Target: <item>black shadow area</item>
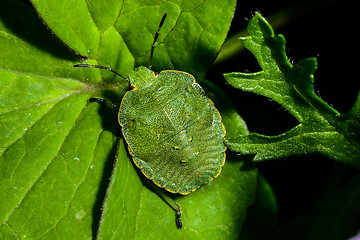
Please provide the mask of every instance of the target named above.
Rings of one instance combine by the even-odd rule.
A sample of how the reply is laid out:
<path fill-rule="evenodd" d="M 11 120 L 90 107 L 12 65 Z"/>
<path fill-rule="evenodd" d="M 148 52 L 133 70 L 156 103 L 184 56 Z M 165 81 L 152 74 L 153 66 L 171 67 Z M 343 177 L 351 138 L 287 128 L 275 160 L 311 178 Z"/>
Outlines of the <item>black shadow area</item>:
<path fill-rule="evenodd" d="M 74 61 L 78 59 L 73 52 L 51 32 L 36 13 L 36 10 L 32 6 L 30 2 L 26 0 L 0 0 L 0 18 L 9 33 L 31 44 L 44 51 L 49 52 L 53 55 L 59 58 L 71 61 Z"/>
<path fill-rule="evenodd" d="M 108 154 L 106 162 L 104 166 L 102 175 L 102 179 L 99 185 L 99 190 L 97 193 L 96 201 L 93 207 L 92 214 L 94 220 L 92 224 L 93 239 L 96 239 L 96 237 L 100 222 L 101 218 L 103 204 L 106 197 L 106 193 L 110 182 L 110 180 L 114 166 L 115 158 L 117 153 L 118 145 L 118 139 L 113 145 L 111 149 Z M 100 104 L 99 114 L 102 118 L 103 131 L 107 131 L 110 132 L 119 139 L 121 135 L 120 127 L 117 121 L 117 116 L 118 108 L 114 108 L 112 104 L 109 101 L 100 99 L 90 99 L 88 104 Z"/>

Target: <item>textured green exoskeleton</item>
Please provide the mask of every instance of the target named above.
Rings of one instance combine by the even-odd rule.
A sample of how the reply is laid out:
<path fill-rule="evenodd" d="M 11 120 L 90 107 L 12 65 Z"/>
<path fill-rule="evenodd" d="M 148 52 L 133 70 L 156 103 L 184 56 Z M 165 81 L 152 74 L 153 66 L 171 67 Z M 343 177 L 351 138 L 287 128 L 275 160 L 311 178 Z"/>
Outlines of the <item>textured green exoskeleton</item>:
<path fill-rule="evenodd" d="M 140 168 L 143 174 L 157 185 L 173 193 L 188 194 L 219 175 L 224 164 L 226 147 L 224 143 L 225 129 L 221 121 L 221 116 L 210 99 L 208 99 L 203 89 L 195 81 L 194 77 L 188 73 L 174 70 L 167 70 L 157 73 L 151 70 L 151 65 L 154 48 L 160 29 L 166 17 L 166 13 L 162 19 L 152 45 L 149 62 L 149 68 L 143 67 L 138 67 L 130 73 L 128 79 L 131 85 L 130 90 L 123 97 L 119 112 L 118 119 L 130 153 L 136 166 Z M 108 67 L 95 65 L 79 64 L 74 67 L 92 67 L 109 70 L 123 78 L 127 78 Z M 178 226 L 182 225 L 180 220 L 181 212 L 177 206 L 173 207 L 177 212 Z"/>
<path fill-rule="evenodd" d="M 141 170 L 146 177 L 152 180 L 157 185 L 173 193 L 188 194 L 207 182 L 218 176 L 225 161 L 225 152 L 226 148 L 224 144 L 225 129 L 221 121 L 220 114 L 206 95 L 204 91 L 195 81 L 193 76 L 185 72 L 170 70 L 163 71 L 158 74 L 145 67 L 139 67 L 130 73 L 129 80 L 133 89 L 125 94 L 122 100 L 119 112 L 119 122 L 122 127 L 123 136 L 128 144 L 129 151 L 133 158 L 134 162 Z"/>

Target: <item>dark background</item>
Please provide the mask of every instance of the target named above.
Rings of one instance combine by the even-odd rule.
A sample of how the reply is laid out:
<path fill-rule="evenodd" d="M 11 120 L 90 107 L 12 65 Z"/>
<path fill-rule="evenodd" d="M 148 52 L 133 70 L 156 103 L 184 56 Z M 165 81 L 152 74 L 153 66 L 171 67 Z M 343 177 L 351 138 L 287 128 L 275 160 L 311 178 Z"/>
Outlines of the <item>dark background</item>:
<path fill-rule="evenodd" d="M 358 31 L 359 27 L 358 12 L 354 2 L 346 1 L 288 1 L 277 0 L 269 1 L 254 1 L 238 1 L 236 13 L 232 25 L 229 36 L 245 28 L 253 13 L 257 11 L 267 18 L 280 11 L 295 4 L 297 6 L 292 12 L 296 17 L 282 26 L 275 29 L 275 33 L 284 35 L 287 43 L 286 48 L 288 58 L 295 64 L 302 59 L 310 57 L 316 57 L 318 62 L 318 68 L 315 74 L 314 88 L 317 95 L 341 113 L 345 113 L 350 110 L 356 99 L 360 88 L 360 75 L 358 63 L 359 53 Z M 273 188 L 279 205 L 279 217 L 278 226 L 282 225 L 313 209 L 316 203 L 329 188 L 329 184 L 335 182 L 340 186 L 358 171 L 346 165 L 332 160 L 319 154 L 311 154 L 303 156 L 297 156 L 263 162 L 257 164 L 262 175 L 266 178 Z M 235 89 L 225 83 L 222 73 L 233 72 L 254 72 L 260 70 L 255 58 L 249 51 L 245 50 L 237 56 L 225 62 L 215 66 L 208 72 L 207 78 L 221 86 L 231 98 L 239 113 L 246 122 L 250 131 L 268 135 L 275 135 L 285 132 L 298 124 L 297 120 L 288 113 L 285 108 L 273 101 L 261 96 Z"/>

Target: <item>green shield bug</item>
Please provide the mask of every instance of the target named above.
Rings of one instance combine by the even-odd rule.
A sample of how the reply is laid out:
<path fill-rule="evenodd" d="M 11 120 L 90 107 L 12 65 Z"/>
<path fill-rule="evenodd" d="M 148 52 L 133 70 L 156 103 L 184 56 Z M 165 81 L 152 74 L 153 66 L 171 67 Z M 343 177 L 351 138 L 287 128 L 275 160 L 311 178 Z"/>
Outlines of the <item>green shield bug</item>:
<path fill-rule="evenodd" d="M 128 145 L 128 150 L 135 164 L 147 178 L 151 180 L 158 186 L 172 193 L 187 195 L 219 175 L 224 164 L 226 147 L 224 143 L 225 129 L 222 123 L 220 114 L 199 84 L 197 84 L 193 76 L 185 72 L 174 70 L 165 70 L 158 73 L 151 70 L 152 57 L 159 32 L 166 17 L 166 13 L 162 19 L 155 35 L 150 54 L 149 67 L 140 66 L 132 71 L 127 78 L 110 68 L 96 65 L 75 65 L 75 67 L 92 67 L 109 70 L 123 78 L 128 79 L 130 83 L 130 91 L 126 92 L 121 102 L 118 117 L 118 121 L 122 128 L 123 136 Z M 179 209 L 177 215 L 177 223 L 181 226 L 180 218 L 181 214 Z"/>

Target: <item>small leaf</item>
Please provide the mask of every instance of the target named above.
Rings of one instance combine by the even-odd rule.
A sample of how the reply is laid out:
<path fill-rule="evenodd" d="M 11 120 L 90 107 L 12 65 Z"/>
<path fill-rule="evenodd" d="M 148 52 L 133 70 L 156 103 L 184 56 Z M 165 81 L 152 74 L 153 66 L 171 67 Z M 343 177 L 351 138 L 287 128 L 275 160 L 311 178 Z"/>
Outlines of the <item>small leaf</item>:
<path fill-rule="evenodd" d="M 348 114 L 340 114 L 328 105 L 316 95 L 313 89 L 313 75 L 316 69 L 316 59 L 312 58 L 305 59 L 293 66 L 287 59 L 285 53 L 285 38 L 280 35 L 275 35 L 271 27 L 260 14 L 256 14 L 250 21 L 248 28 L 250 36 L 241 39 L 245 47 L 249 49 L 257 59 L 263 71 L 252 73 L 228 73 L 224 75 L 227 81 L 235 87 L 271 98 L 283 106 L 299 121 L 299 125 L 288 131 L 278 136 L 266 136 L 254 133 L 242 134 L 227 139 L 227 143 L 230 149 L 246 154 L 255 154 L 256 161 L 317 152 L 359 168 L 360 164 L 358 157 L 360 153 L 359 122 L 359 117 L 354 115 L 359 112 L 358 102 Z"/>

